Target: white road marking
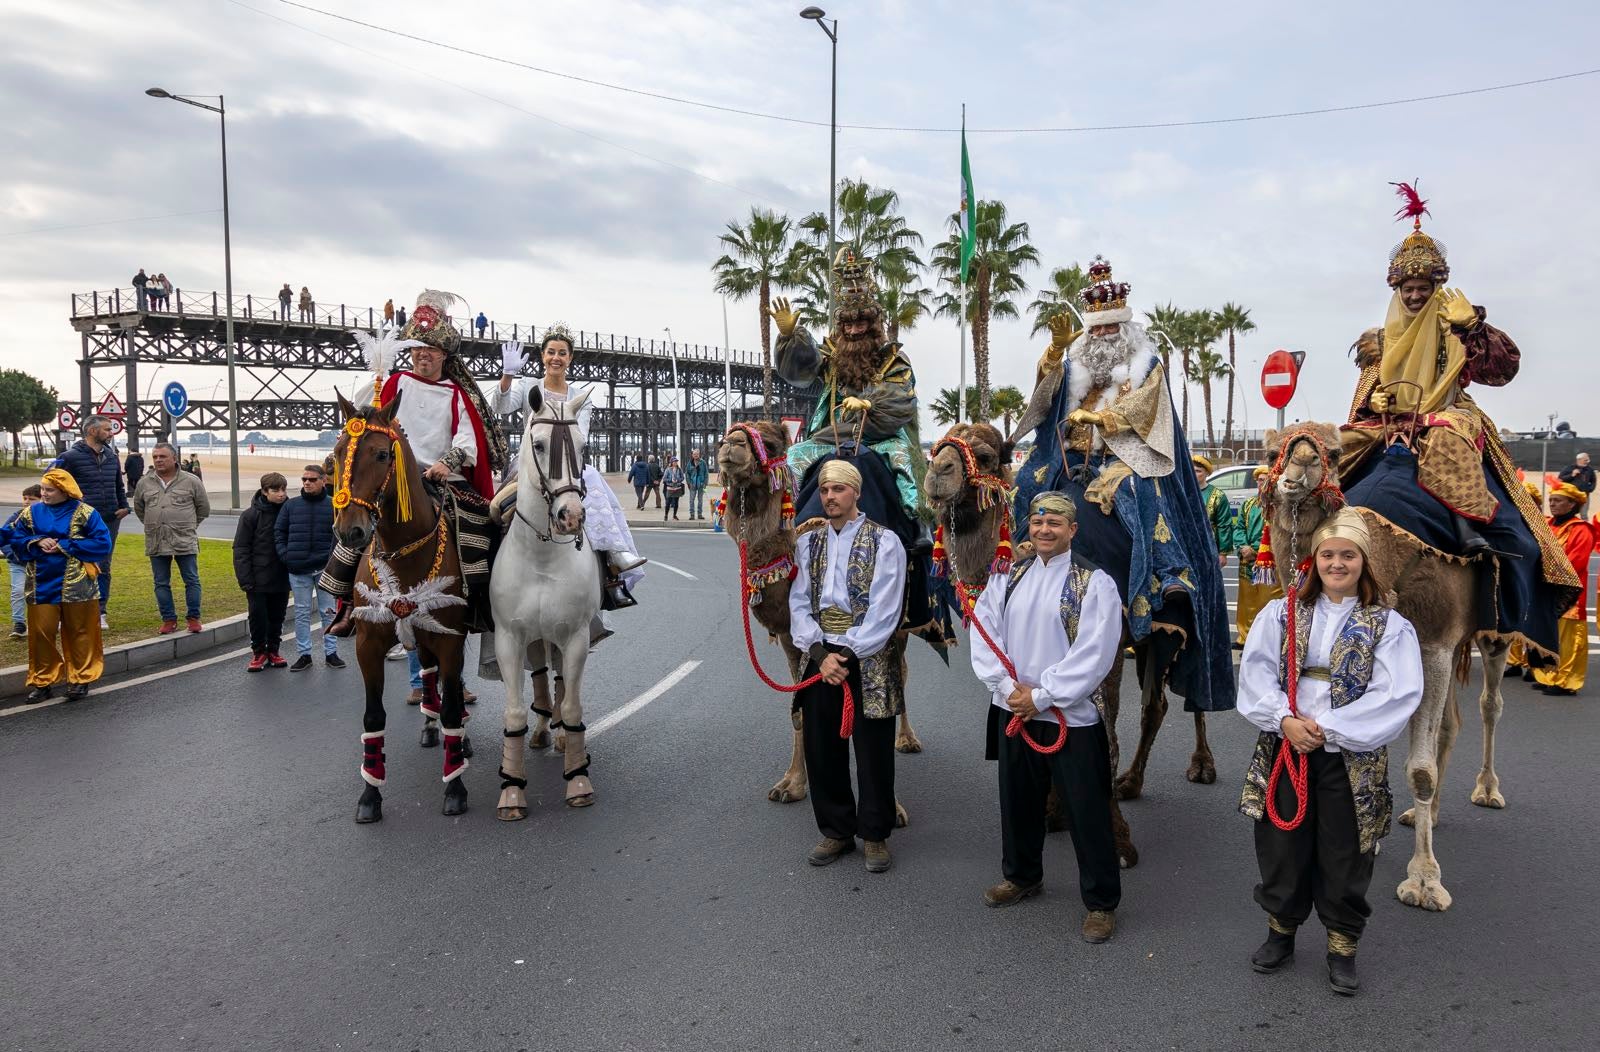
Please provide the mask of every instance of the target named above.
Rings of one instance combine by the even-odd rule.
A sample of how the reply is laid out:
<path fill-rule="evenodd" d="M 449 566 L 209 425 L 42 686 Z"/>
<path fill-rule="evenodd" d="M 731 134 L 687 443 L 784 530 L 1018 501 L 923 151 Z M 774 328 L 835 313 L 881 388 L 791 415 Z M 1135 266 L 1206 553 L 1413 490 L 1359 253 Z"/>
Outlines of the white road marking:
<path fill-rule="evenodd" d="M 679 575 L 690 580 L 699 580 L 696 576 L 686 571 L 666 563 L 660 561 L 653 557 L 649 557 L 646 567 L 658 567 Z"/>
<path fill-rule="evenodd" d="M 606 715 L 589 726 L 587 733 L 589 738 L 595 737 L 646 707 L 684 679 L 702 663 L 698 660 L 688 660 L 649 689 L 620 708 Z"/>
<path fill-rule="evenodd" d="M 116 691 L 168 678 L 192 670 L 238 658 L 251 652 L 251 648 L 247 646 L 201 660 L 174 667 L 162 669 L 156 672 L 108 685 L 93 685 L 88 700 Z M 0 710 L 0 718 L 26 712 L 35 712 L 56 705 L 65 703 L 65 698 L 58 694 L 50 700 L 35 704 L 24 704 Z M 58 688 L 65 690 L 65 685 L 57 684 Z"/>

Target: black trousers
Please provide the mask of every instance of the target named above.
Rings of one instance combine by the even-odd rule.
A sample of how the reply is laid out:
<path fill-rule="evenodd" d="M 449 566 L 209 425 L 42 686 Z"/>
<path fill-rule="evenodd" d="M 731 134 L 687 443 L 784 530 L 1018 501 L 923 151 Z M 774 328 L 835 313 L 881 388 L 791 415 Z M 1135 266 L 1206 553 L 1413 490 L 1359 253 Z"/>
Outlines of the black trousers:
<path fill-rule="evenodd" d="M 842 689 L 819 682 L 797 694 L 797 704 L 803 715 L 803 744 L 810 785 L 810 796 L 819 830 L 825 836 L 841 840 L 859 836 L 867 840 L 886 841 L 895 826 L 894 757 L 896 718 L 866 719 L 862 713 L 862 691 L 858 664 L 851 660 L 848 681 L 856 708 L 852 739 L 839 738 L 839 730 L 843 707 Z M 852 791 L 850 772 L 850 748 L 854 742 L 859 805 Z M 817 674 L 818 664 L 808 660 L 802 679 Z"/>
<path fill-rule="evenodd" d="M 252 651 L 256 654 L 279 652 L 283 627 L 289 596 L 289 592 L 267 592 L 251 591 L 247 593 L 247 618 Z"/>
<path fill-rule="evenodd" d="M 1029 885 L 1042 881 L 1046 799 L 1053 779 L 1070 823 L 1070 832 L 1078 864 L 1080 893 L 1088 910 L 1115 910 L 1120 901 L 1120 868 L 1113 835 L 1110 809 L 1111 779 L 1108 735 L 1103 723 L 1070 729 L 1066 746 L 1052 755 L 1039 754 L 1021 738 L 1003 735 L 1009 716 L 991 705 L 991 725 L 997 733 L 998 761 L 1004 876 L 1016 884 Z M 1028 721 L 1027 731 L 1039 745 L 1052 745 L 1061 731 L 1052 715 Z"/>
<path fill-rule="evenodd" d="M 1255 823 L 1255 843 L 1262 882 L 1255 887 L 1254 898 L 1263 909 L 1286 925 L 1297 926 L 1307 919 L 1313 906 L 1326 929 L 1359 939 L 1371 910 L 1366 895 L 1374 869 L 1374 854 L 1359 852 L 1359 834 L 1351 788 L 1343 754 L 1318 749 L 1308 755 L 1308 813 L 1297 830 L 1282 832 L 1266 818 Z M 1294 813 L 1295 799 L 1290 780 L 1284 775 L 1277 785 L 1277 812 L 1284 817 Z"/>

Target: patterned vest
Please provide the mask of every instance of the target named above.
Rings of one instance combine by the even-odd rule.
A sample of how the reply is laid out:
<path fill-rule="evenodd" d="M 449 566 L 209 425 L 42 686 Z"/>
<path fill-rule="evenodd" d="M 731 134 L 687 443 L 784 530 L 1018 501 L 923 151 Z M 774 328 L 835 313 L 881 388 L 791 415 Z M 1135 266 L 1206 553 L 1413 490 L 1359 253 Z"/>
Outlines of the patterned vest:
<path fill-rule="evenodd" d="M 1059 601 L 1059 611 L 1069 644 L 1075 643 L 1079 628 L 1083 601 L 1094 570 L 1078 561 L 1075 556 L 1068 571 Z M 1002 608 L 1008 605 L 1012 594 L 1023 575 L 1037 557 L 1030 554 L 1015 564 L 1008 575 Z M 1110 726 L 1106 703 L 1106 685 L 1103 681 L 1090 698 L 1105 723 Z"/>
<path fill-rule="evenodd" d="M 878 719 L 898 716 L 905 706 L 899 661 L 890 659 L 895 647 L 891 644 L 883 647 L 874 655 L 860 658 L 863 715 L 867 718 Z M 869 520 L 864 520 L 855 537 L 849 552 L 846 573 L 846 592 L 853 626 L 859 626 L 865 621 L 883 528 Z M 810 588 L 809 601 L 812 615 L 820 625 L 822 584 L 828 572 L 827 548 L 834 535 L 830 526 L 811 532 L 807 565 Z"/>
<path fill-rule="evenodd" d="M 1386 629 L 1388 608 L 1376 604 L 1356 607 L 1340 629 L 1330 653 L 1329 672 L 1331 704 L 1336 710 L 1364 695 L 1374 669 L 1375 653 Z M 1387 777 L 1387 747 L 1367 752 L 1342 751 L 1350 782 L 1360 836 L 1360 850 L 1367 854 L 1390 830 L 1392 799 Z M 1280 735 L 1265 731 L 1260 734 L 1247 774 L 1240 805 L 1241 812 L 1260 821 L 1264 816 L 1267 785 L 1279 747 Z M 1287 603 L 1279 611 L 1280 636 L 1279 679 L 1281 690 L 1287 686 Z M 1297 652 L 1304 659 L 1309 647 L 1311 616 L 1297 616 Z"/>

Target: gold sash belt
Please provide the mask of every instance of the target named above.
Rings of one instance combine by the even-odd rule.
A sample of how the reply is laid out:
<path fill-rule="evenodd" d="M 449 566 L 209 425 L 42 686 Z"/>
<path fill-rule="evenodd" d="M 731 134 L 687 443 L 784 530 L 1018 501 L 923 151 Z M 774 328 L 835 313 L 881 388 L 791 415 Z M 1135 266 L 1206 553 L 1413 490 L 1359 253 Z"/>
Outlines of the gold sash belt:
<path fill-rule="evenodd" d="M 829 607 L 820 611 L 819 624 L 825 634 L 842 635 L 849 631 L 854 625 L 854 616 L 849 612 L 837 607 Z"/>
<path fill-rule="evenodd" d="M 1318 666 L 1316 667 L 1306 667 L 1301 669 L 1300 674 L 1302 678 L 1316 679 L 1325 682 L 1331 682 L 1331 673 L 1329 668 L 1324 666 Z"/>

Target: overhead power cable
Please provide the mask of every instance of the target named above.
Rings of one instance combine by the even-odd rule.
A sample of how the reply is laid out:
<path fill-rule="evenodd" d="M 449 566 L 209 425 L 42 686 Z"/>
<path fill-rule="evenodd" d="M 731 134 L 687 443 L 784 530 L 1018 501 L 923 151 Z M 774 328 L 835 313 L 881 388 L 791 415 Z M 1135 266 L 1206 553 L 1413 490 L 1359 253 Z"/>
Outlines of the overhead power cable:
<path fill-rule="evenodd" d="M 1529 87 L 1600 74 L 1600 67 L 1514 82 L 1371 102 L 1334 105 L 1298 110 L 1213 118 L 1157 121 L 1104 125 L 997 127 L 966 127 L 967 134 L 1064 134 L 1113 131 L 1171 129 L 1276 120 L 1387 108 Z M 294 0 L 277 0 L 281 4 L 435 48 L 583 84 L 682 105 L 760 119 L 825 128 L 830 122 L 765 112 L 646 90 L 539 66 L 426 37 L 308 5 Z M 839 124 L 840 130 L 910 133 L 957 133 L 959 127 L 881 125 L 877 124 Z"/>
<path fill-rule="evenodd" d="M 160 215 L 108 220 L 88 223 L 26 229 L 0 232 L 0 237 L 13 237 L 92 228 L 111 225 L 215 214 L 220 213 L 221 209 L 204 210 Z"/>

